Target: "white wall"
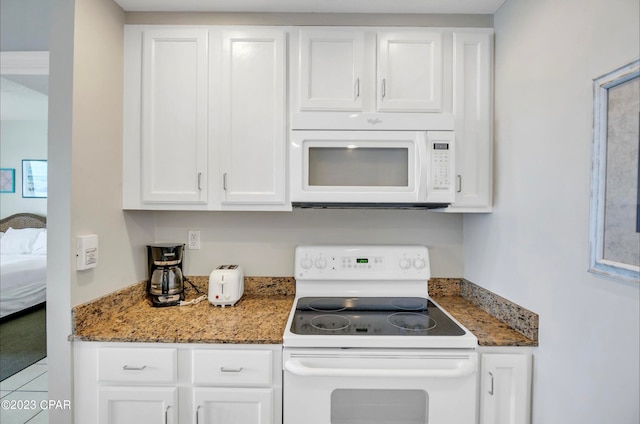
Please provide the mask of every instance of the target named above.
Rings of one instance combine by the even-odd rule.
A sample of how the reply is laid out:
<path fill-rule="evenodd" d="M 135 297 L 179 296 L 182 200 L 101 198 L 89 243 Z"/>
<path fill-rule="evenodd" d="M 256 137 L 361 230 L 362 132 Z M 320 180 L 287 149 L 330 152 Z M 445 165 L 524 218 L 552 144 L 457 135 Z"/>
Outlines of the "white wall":
<path fill-rule="evenodd" d="M 0 124 L 0 168 L 15 168 L 15 193 L 0 193 L 0 219 L 16 213 L 27 212 L 47 216 L 47 200 L 40 198 L 22 198 L 22 159 L 47 159 L 47 137 L 48 125 L 47 121 L 15 120 L 3 120 Z M 42 97 L 46 107 L 46 96 Z"/>
<path fill-rule="evenodd" d="M 640 296 L 638 284 L 616 281 L 588 273 L 588 236 L 591 145 L 592 141 L 592 79 L 635 59 L 640 52 L 639 5 L 638 0 L 579 0 L 549 1 L 508 0 L 495 15 L 496 44 L 495 59 L 495 206 L 493 214 L 464 217 L 464 261 L 466 278 L 538 313 L 540 317 L 540 346 L 536 350 L 534 362 L 533 424 L 564 424 L 637 423 L 639 419 Z"/>
<path fill-rule="evenodd" d="M 49 368 L 48 373 L 48 392 L 51 399 L 72 399 L 72 365 L 71 344 L 64 338 L 71 333 L 70 303 L 71 259 L 72 261 L 70 230 L 71 202 L 71 143 L 73 71 L 74 4 L 65 0 L 53 0 L 50 54 L 50 80 L 49 101 L 52 106 L 49 110 L 48 201 L 47 310 L 47 351 Z M 58 410 L 49 412 L 49 423 L 54 424 L 70 423 L 72 413 Z"/>
<path fill-rule="evenodd" d="M 76 236 L 90 234 L 99 235 L 99 262 L 97 268 L 73 273 L 71 284 L 71 304 L 76 305 L 136 282 L 135 275 L 145 267 L 146 254 L 136 253 L 132 246 L 152 240 L 153 223 L 146 215 L 128 214 L 122 211 L 122 187 L 123 65 L 123 30 L 125 18 L 125 12 L 111 0 L 76 1 L 74 56 L 73 107 L 73 143 L 71 163 L 72 179 L 71 238 L 74 245 Z"/>
<path fill-rule="evenodd" d="M 190 213 L 162 212 L 156 214 L 155 242 L 187 242 L 188 230 L 201 230 L 201 250 L 187 250 L 185 254 L 185 272 L 189 275 L 208 275 L 218 265 L 232 263 L 242 265 L 246 276 L 293 276 L 293 258 L 295 245 L 302 244 L 421 244 L 430 247 L 432 275 L 438 277 L 459 277 L 463 276 L 462 251 L 462 217 L 458 215 L 409 210 L 295 210 L 291 212 L 204 212 Z"/>
<path fill-rule="evenodd" d="M 152 226 L 138 221 L 136 216 L 126 216 L 121 209 L 122 117 L 122 76 L 124 12 L 110 0 L 93 0 L 79 1 L 55 0 L 52 9 L 49 151 L 49 226 L 47 313 L 47 333 L 49 373 L 49 395 L 51 399 L 72 400 L 72 357 L 71 344 L 67 339 L 71 331 L 71 307 L 83 301 L 117 289 L 133 282 L 136 274 L 134 264 L 143 261 L 131 254 L 131 238 L 142 241 L 151 237 Z M 96 233 L 99 237 L 99 265 L 94 270 L 75 272 L 75 236 Z M 49 414 L 50 423 L 72 423 L 71 411 L 53 409 Z"/>

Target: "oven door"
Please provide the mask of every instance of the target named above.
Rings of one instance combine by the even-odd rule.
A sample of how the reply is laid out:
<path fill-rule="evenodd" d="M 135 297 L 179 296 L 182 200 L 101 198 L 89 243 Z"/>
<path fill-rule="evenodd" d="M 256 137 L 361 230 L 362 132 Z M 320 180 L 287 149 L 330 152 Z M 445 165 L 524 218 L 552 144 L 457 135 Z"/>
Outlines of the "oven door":
<path fill-rule="evenodd" d="M 284 349 L 284 424 L 474 424 L 476 420 L 476 404 L 477 354 L 470 350 L 437 350 L 307 349 Z"/>

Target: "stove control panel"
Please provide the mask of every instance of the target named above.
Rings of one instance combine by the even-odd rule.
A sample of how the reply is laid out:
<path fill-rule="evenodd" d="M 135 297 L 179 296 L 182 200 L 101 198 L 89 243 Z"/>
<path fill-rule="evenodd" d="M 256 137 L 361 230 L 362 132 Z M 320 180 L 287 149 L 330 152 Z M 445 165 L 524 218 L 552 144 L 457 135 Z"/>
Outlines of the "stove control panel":
<path fill-rule="evenodd" d="M 398 246 L 358 245 L 360 246 L 297 246 L 295 257 L 295 276 L 299 279 L 376 279 L 383 280 L 400 278 L 415 279 L 430 279 L 430 268 L 428 250 L 425 246 L 404 245 Z"/>

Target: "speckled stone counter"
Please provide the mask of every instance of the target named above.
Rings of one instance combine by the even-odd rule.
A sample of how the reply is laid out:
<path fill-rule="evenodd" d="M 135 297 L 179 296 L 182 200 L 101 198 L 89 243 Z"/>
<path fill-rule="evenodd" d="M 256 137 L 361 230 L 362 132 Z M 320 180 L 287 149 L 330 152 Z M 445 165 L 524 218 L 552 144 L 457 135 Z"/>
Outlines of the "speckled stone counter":
<path fill-rule="evenodd" d="M 214 307 L 206 300 L 193 305 L 155 308 L 145 296 L 145 283 L 141 282 L 72 309 L 74 331 L 69 339 L 85 341 L 124 342 L 209 343 L 245 344 L 281 344 L 285 325 L 295 296 L 295 282 L 293 278 L 245 277 L 245 294 L 234 307 Z M 459 279 L 432 279 L 429 283 L 430 296 L 461 323 L 477 336 L 480 346 L 537 346 L 537 315 L 467 281 Z M 207 293 L 208 277 L 188 277 L 203 293 Z M 200 296 L 187 284 L 186 301 L 192 300 Z"/>
<path fill-rule="evenodd" d="M 480 346 L 538 346 L 538 315 L 464 279 L 432 279 L 429 283 L 429 296 L 439 304 L 477 337 Z"/>
<path fill-rule="evenodd" d="M 262 278 L 246 277 L 245 282 L 245 293 L 235 306 L 215 307 L 205 300 L 193 305 L 154 308 L 145 295 L 145 282 L 139 283 L 73 309 L 74 332 L 72 336 L 72 340 L 122 342 L 212 343 L 245 344 L 281 344 L 283 332 L 294 299 L 295 285 L 293 278 Z M 208 277 L 188 277 L 203 293 L 207 293 Z M 189 285 L 184 300 L 189 301 L 200 296 Z"/>

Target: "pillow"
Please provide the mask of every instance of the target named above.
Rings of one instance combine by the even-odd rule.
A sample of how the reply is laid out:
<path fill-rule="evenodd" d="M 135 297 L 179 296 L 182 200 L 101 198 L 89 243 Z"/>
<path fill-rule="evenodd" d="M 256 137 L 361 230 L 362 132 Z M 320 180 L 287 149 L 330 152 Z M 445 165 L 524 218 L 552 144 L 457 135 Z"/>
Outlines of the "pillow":
<path fill-rule="evenodd" d="M 33 245 L 31 253 L 34 255 L 47 255 L 47 233 L 46 229 L 42 229 L 38 235 Z"/>
<path fill-rule="evenodd" d="M 31 254 L 33 246 L 39 234 L 43 229 L 30 228 L 18 229 L 9 228 L 0 240 L 0 253 L 5 255 L 14 254 Z"/>

